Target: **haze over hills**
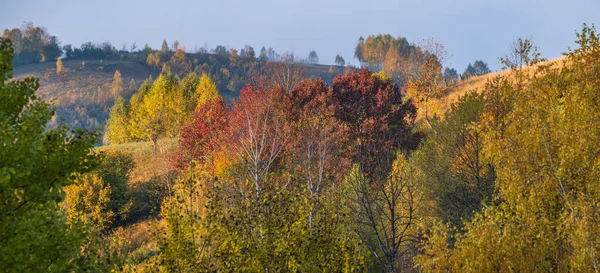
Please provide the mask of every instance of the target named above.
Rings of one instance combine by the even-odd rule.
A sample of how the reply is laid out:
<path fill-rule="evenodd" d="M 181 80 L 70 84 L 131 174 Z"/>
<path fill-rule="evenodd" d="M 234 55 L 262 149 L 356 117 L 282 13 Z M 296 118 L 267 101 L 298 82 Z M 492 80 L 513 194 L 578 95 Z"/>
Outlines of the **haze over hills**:
<path fill-rule="evenodd" d="M 452 53 L 441 40 L 386 34 L 385 22 L 426 12 L 428 16 L 409 22 L 415 30 L 430 24 L 443 33 L 456 33 L 455 26 L 447 23 L 437 9 L 456 10 L 457 3 L 425 4 L 427 10 L 412 10 L 423 3 L 388 3 L 382 8 L 378 3 L 328 2 L 267 16 L 260 15 L 293 3 L 277 3 L 252 13 L 259 0 L 228 7 L 229 1 L 203 3 L 205 8 L 192 14 L 204 14 L 214 6 L 225 7 L 216 20 L 198 27 L 198 23 L 214 15 L 195 18 L 195 33 L 234 34 L 251 26 L 255 17 L 278 29 L 290 18 L 312 10 L 301 22 L 276 37 L 303 34 L 302 28 L 332 19 L 318 14 L 325 9 L 334 18 L 348 10 L 369 7 L 359 16 L 320 25 L 311 35 L 343 29 L 342 37 L 375 23 L 382 27 L 347 42 L 328 42 L 325 56 L 337 48 L 353 47 L 354 62 L 337 53 L 331 66 L 312 48 L 304 58 L 290 52 L 277 52 L 271 47 L 215 45 L 190 50 L 173 38 L 155 47 L 135 43 L 118 48 L 107 42 L 65 43 L 49 29 L 28 23 L 2 31 L 0 44 L 0 271 L 18 272 L 452 272 L 598 272 L 600 254 L 600 33 L 593 25 L 583 24 L 562 58 L 546 60 L 530 38 L 516 38 L 499 60 L 506 71 L 496 72 L 473 50 L 464 68 L 448 66 Z M 103 27 L 126 20 L 115 15 L 126 14 L 128 19 L 150 16 L 114 32 L 126 36 L 128 27 L 152 27 L 154 38 L 162 27 L 175 24 L 198 3 L 182 5 L 175 20 L 169 12 L 177 3 L 137 4 L 133 11 L 129 2 L 113 6 L 105 14 L 100 7 L 94 13 L 113 20 L 89 20 L 69 23 L 71 27 L 91 31 L 90 23 Z M 532 7 L 528 2 L 508 9 L 478 1 L 463 18 L 496 18 Z M 528 25 L 502 17 L 504 26 L 496 35 L 529 31 Z M 66 8 L 79 11 L 68 18 L 73 20 L 95 3 L 77 2 Z M 463 43 L 465 49 L 485 38 L 474 30 Z M 528 19 L 553 9 L 550 2 L 541 9 L 527 12 Z M 472 14 L 480 5 L 493 9 L 494 14 Z M 565 6 L 561 24 L 568 25 L 571 4 Z M 244 24 L 226 31 L 222 28 L 241 18 Z M 469 22 L 474 25 L 498 29 L 497 23 Z M 409 8 L 400 13 L 393 12 L 395 5 Z M 187 27 L 169 29 L 169 36 Z M 255 44 L 256 37 L 240 35 Z"/>

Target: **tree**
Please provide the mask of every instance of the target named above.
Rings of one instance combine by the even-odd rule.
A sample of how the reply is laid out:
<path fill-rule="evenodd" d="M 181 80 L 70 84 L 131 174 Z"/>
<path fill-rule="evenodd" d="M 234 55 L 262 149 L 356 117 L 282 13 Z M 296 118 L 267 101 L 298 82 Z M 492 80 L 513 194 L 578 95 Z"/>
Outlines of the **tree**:
<path fill-rule="evenodd" d="M 419 108 L 423 109 L 426 122 L 430 125 L 429 116 L 431 108 L 430 104 L 432 99 L 441 96 L 443 90 L 441 84 L 442 80 L 442 66 L 447 56 L 444 45 L 432 38 L 420 40 L 414 50 L 414 54 L 411 55 L 410 65 L 405 68 L 408 76 L 407 85 L 407 95 L 415 100 L 415 102 Z"/>
<path fill-rule="evenodd" d="M 333 96 L 335 111 L 335 117 L 341 122 L 348 127 L 354 151 L 354 162 L 362 161 L 364 173 L 370 173 L 376 165 L 370 160 L 386 153 L 395 153 L 395 150 L 411 150 L 416 148 L 422 135 L 411 131 L 416 117 L 416 109 L 411 100 L 403 100 L 402 95 L 398 87 L 391 79 L 387 79 L 377 74 L 373 74 L 367 70 L 362 70 L 357 72 L 352 72 L 342 75 L 338 75 L 333 81 Z"/>
<path fill-rule="evenodd" d="M 176 39 L 173 43 L 173 48 L 172 46 L 173 50 L 174 50 L 176 51 L 180 49 L 179 46 L 180 48 L 180 44 Z"/>
<path fill-rule="evenodd" d="M 308 57 L 308 62 L 312 64 L 317 64 L 319 63 L 319 59 L 317 54 L 315 50 L 311 50 Z"/>
<path fill-rule="evenodd" d="M 403 154 L 399 152 L 393 162 L 391 170 L 387 176 L 383 175 L 371 179 L 364 173 L 359 165 L 354 166 L 350 171 L 346 180 L 351 190 L 352 210 L 354 216 L 358 222 L 357 232 L 373 254 L 383 272 L 399 272 L 412 270 L 414 267 L 411 254 L 415 252 L 414 244 L 418 241 L 418 227 L 417 222 L 421 215 L 421 209 L 422 195 L 418 181 L 417 172 L 408 162 Z M 387 166 L 389 158 L 376 158 Z"/>
<path fill-rule="evenodd" d="M 195 94 L 193 95 L 192 100 L 197 105 L 196 108 L 200 107 L 210 101 L 218 98 L 219 96 L 218 90 L 215 84 L 207 74 L 202 74 L 198 82 L 198 84 L 195 90 Z"/>
<path fill-rule="evenodd" d="M 46 125 L 54 114 L 49 104 L 40 99 L 36 94 L 39 84 L 37 79 L 11 80 L 12 74 L 13 49 L 9 40 L 0 39 L 0 125 L 0 143 L 5 143 L 0 151 L 0 186 L 0 230 L 2 234 L 2 244 L 0 244 L 0 267 L 4 270 L 13 272 L 26 271 L 70 271 L 69 266 L 70 260 L 78 255 L 82 240 L 76 224 L 70 225 L 57 205 L 63 198 L 63 188 L 73 183 L 72 176 L 76 173 L 86 173 L 96 165 L 97 159 L 92 146 L 99 139 L 97 134 L 79 129 L 72 131 L 64 125 L 53 129 L 47 129 Z"/>
<path fill-rule="evenodd" d="M 459 75 L 456 70 L 457 69 L 446 67 L 443 74 L 443 78 L 446 86 L 449 86 L 456 83 L 459 79 Z"/>
<path fill-rule="evenodd" d="M 282 62 L 271 62 L 267 63 L 265 70 L 267 84 L 275 85 L 280 87 L 287 92 L 291 92 L 295 85 L 301 81 L 304 77 L 304 66 L 293 62 L 293 60 L 289 60 Z"/>
<path fill-rule="evenodd" d="M 343 57 L 339 55 L 336 55 L 335 59 L 335 63 L 339 66 L 343 66 L 345 65 L 345 61 Z"/>
<path fill-rule="evenodd" d="M 105 184 L 101 177 L 95 174 L 87 174 L 78 177 L 78 182 L 65 188 L 66 197 L 62 204 L 66 211 L 68 216 L 72 222 L 81 222 L 95 230 L 92 232 L 101 232 L 108 228 L 113 220 L 114 214 L 109 208 L 111 190 L 110 185 Z"/>
<path fill-rule="evenodd" d="M 144 46 L 143 50 L 142 51 L 146 53 L 151 53 L 153 51 L 151 47 L 146 43 Z"/>
<path fill-rule="evenodd" d="M 122 95 L 124 90 L 123 86 L 123 82 L 121 78 L 121 74 L 119 70 L 116 70 L 113 77 L 113 82 L 111 86 L 111 92 L 116 98 L 116 96 L 120 96 Z"/>
<path fill-rule="evenodd" d="M 60 74 L 63 68 L 63 64 L 61 58 L 58 58 L 56 62 L 56 68 L 57 74 Z"/>
<path fill-rule="evenodd" d="M 487 63 L 484 62 L 480 60 L 474 62 L 473 66 L 475 70 L 475 74 L 478 75 L 483 75 L 491 72 L 490 71 L 490 70 L 487 64 Z"/>
<path fill-rule="evenodd" d="M 467 78 L 475 76 L 480 76 L 485 74 L 490 73 L 490 69 L 488 67 L 487 63 L 484 62 L 480 60 L 476 60 L 473 64 L 469 63 L 468 66 L 463 74 L 463 78 Z"/>
<path fill-rule="evenodd" d="M 262 62 L 266 62 L 269 58 L 268 59 L 267 51 L 264 46 L 261 49 L 258 59 L 258 61 Z"/>
<path fill-rule="evenodd" d="M 134 92 L 138 89 L 137 88 L 136 82 L 134 78 L 132 78 L 129 83 L 128 89 L 130 92 Z"/>
<path fill-rule="evenodd" d="M 157 67 L 158 68 L 160 60 L 157 54 L 149 53 L 146 60 L 146 62 L 154 71 Z"/>
<path fill-rule="evenodd" d="M 165 41 L 167 40 L 163 40 L 163 42 L 161 48 L 161 52 L 165 53 L 169 52 L 169 47 L 167 42 Z"/>
<path fill-rule="evenodd" d="M 471 220 L 474 215 L 482 210 L 485 205 L 489 205 L 493 198 L 495 178 L 495 169 L 489 160 L 485 158 L 483 151 L 484 146 L 482 130 L 477 124 L 483 116 L 485 101 L 484 95 L 471 92 L 460 97 L 442 119 L 436 118 L 432 120 L 432 130 L 420 147 L 412 156 L 412 162 L 415 167 L 420 170 L 425 204 L 432 204 L 432 208 L 428 208 L 431 217 L 438 219 L 457 230 L 461 230 L 463 221 Z"/>
<path fill-rule="evenodd" d="M 186 54 L 183 50 L 179 49 L 178 49 L 169 61 L 169 63 L 171 70 L 174 74 L 182 76 L 186 73 L 190 71 L 192 67 L 192 64 L 188 61 L 186 59 Z"/>
<path fill-rule="evenodd" d="M 600 239 L 595 231 L 600 228 L 599 213 L 597 201 L 600 196 L 598 181 L 598 131 L 584 131 L 578 128 L 596 128 L 598 121 L 597 89 L 600 85 L 598 74 L 599 65 L 596 61 L 600 56 L 600 39 L 595 29 L 584 25 L 583 30 L 577 34 L 578 49 L 570 51 L 561 65 L 544 64 L 537 51 L 527 40 L 520 40 L 512 53 L 515 59 L 502 59 L 506 67 L 511 68 L 509 77 L 500 75 L 489 81 L 485 92 L 490 108 L 485 108 L 481 125 L 484 130 L 484 155 L 489 158 L 496 169 L 497 177 L 494 189 L 498 191 L 496 199 L 471 221 L 466 223 L 463 236 L 455 236 L 443 226 L 435 227 L 426 237 L 423 255 L 418 258 L 424 270 L 431 271 L 442 270 L 472 272 L 495 271 L 595 271 L 597 267 Z"/>
<path fill-rule="evenodd" d="M 121 96 L 118 96 L 110 112 L 106 127 L 107 129 L 105 137 L 108 143 L 114 144 L 127 143 L 131 140 L 131 134 L 128 129 L 129 124 L 130 122 L 129 111 L 125 102 Z"/>
<path fill-rule="evenodd" d="M 147 93 L 141 98 L 141 102 L 136 102 L 136 107 L 133 109 L 133 100 L 132 98 L 131 133 L 133 137 L 152 141 L 155 149 L 158 150 L 157 142 L 159 138 L 166 136 L 176 136 L 181 125 L 185 118 L 183 111 L 179 104 L 183 99 L 181 91 L 176 87 L 178 83 L 175 77 L 171 74 L 161 74 L 154 82 Z"/>
<path fill-rule="evenodd" d="M 186 169 L 193 160 L 198 164 L 209 163 L 211 152 L 217 149 L 217 144 L 225 131 L 227 124 L 227 107 L 219 95 L 215 98 L 211 98 L 198 106 L 194 114 L 192 121 L 183 127 L 180 138 L 180 147 L 179 152 L 174 159 L 174 165 L 180 170 Z"/>

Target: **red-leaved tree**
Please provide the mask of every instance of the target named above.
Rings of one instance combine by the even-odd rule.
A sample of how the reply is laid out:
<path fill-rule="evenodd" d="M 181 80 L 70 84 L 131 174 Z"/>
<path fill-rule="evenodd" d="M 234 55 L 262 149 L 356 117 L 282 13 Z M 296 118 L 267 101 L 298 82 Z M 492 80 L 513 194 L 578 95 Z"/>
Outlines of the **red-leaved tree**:
<path fill-rule="evenodd" d="M 198 107 L 191 122 L 185 125 L 181 132 L 180 141 L 180 149 L 173 159 L 175 167 L 179 170 L 187 168 L 191 161 L 195 160 L 201 163 L 205 163 L 210 156 L 211 152 L 218 148 L 228 124 L 227 115 L 227 107 L 220 96 L 216 99 L 210 100 L 204 104 Z"/>

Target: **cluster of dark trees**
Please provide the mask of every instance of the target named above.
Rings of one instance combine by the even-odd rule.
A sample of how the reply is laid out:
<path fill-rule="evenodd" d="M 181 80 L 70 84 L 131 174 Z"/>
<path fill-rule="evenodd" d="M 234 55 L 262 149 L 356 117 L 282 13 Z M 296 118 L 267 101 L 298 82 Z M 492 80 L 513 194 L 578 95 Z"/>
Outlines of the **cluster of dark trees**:
<path fill-rule="evenodd" d="M 13 60 L 13 64 L 25 64 L 29 63 L 50 61 L 55 60 L 61 56 L 62 52 L 60 45 L 60 40 L 55 36 L 50 35 L 44 27 L 35 26 L 30 22 L 26 22 L 19 28 L 5 29 L 2 34 L 2 38 L 12 40 L 15 55 Z"/>

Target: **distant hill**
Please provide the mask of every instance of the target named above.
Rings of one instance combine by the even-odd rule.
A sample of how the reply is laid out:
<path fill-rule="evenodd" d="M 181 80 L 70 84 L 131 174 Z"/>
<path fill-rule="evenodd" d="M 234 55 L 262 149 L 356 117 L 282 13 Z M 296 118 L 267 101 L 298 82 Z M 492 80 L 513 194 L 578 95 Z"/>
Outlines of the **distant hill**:
<path fill-rule="evenodd" d="M 47 101 L 52 101 L 57 110 L 57 115 L 52 121 L 50 126 L 65 123 L 75 127 L 91 130 L 104 127 L 116 96 L 111 93 L 111 85 L 113 81 L 113 76 L 116 70 L 120 71 L 124 89 L 122 96 L 127 100 L 136 92 L 142 82 L 151 76 L 155 79 L 160 74 L 160 69 L 154 69 L 136 59 L 138 54 L 130 54 L 129 58 L 104 60 L 92 59 L 63 59 L 63 69 L 58 75 L 55 61 L 14 66 L 14 75 L 16 80 L 28 77 L 35 77 L 40 79 L 40 87 L 39 92 Z M 321 77 L 326 81 L 331 82 L 336 74 L 342 72 L 343 68 L 333 66 L 335 73 L 331 71 L 332 65 L 304 64 L 305 77 Z M 221 58 L 222 65 L 216 62 L 219 56 L 211 54 L 205 54 L 211 56 L 205 57 L 211 65 L 219 67 L 216 72 L 211 72 L 218 82 L 222 82 L 221 67 L 228 67 L 227 58 Z M 225 88 L 227 82 L 224 82 L 219 90 L 226 100 L 236 99 L 239 90 L 230 91 Z M 194 71 L 199 75 L 208 66 L 200 61 L 183 73 Z M 189 60 L 195 60 L 197 54 L 187 54 Z M 130 89 L 129 84 L 133 78 L 136 89 Z M 237 77 L 250 77 L 250 75 L 237 75 Z M 241 85 L 237 84 L 236 88 L 243 86 L 243 79 Z"/>
<path fill-rule="evenodd" d="M 114 74 L 117 69 L 121 72 L 125 90 L 122 96 L 129 98 L 136 90 L 129 90 L 129 83 L 133 78 L 138 86 L 145 79 L 152 75 L 157 75 L 144 65 L 130 61 L 73 60 L 63 60 L 63 71 L 57 75 L 55 62 L 49 62 L 21 65 L 14 68 L 15 79 L 22 79 L 28 77 L 35 77 L 40 79 L 40 88 L 38 92 L 46 101 L 52 101 L 57 110 L 57 117 L 53 120 L 51 125 L 61 124 L 63 118 L 66 124 L 86 129 L 95 129 L 103 126 L 114 101 L 114 97 L 109 93 Z"/>

